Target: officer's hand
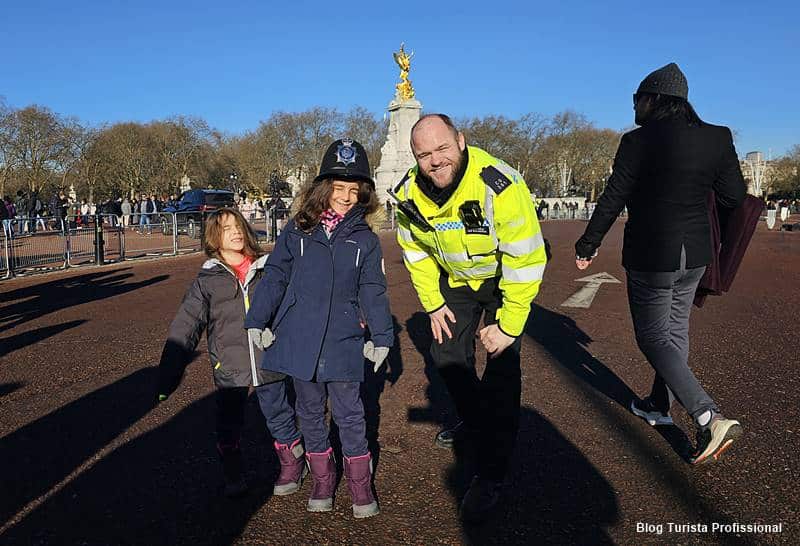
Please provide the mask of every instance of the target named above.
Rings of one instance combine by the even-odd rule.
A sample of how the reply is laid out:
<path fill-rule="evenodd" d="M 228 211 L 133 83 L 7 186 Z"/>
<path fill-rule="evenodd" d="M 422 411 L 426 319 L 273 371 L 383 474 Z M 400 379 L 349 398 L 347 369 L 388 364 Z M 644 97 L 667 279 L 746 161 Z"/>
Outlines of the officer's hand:
<path fill-rule="evenodd" d="M 445 305 L 436 311 L 429 314 L 433 336 L 436 341 L 440 344 L 444 342 L 443 332 L 451 340 L 453 336 L 447 323 L 447 319 L 453 324 L 457 323 L 454 313 Z"/>
<path fill-rule="evenodd" d="M 579 258 L 576 258 L 576 265 L 579 270 L 584 270 L 588 268 L 591 264 L 592 263 L 592 259 Z"/>
<path fill-rule="evenodd" d="M 269 347 L 274 342 L 275 336 L 268 327 L 263 330 L 256 328 L 248 328 L 248 334 L 255 345 L 262 351 Z"/>
<path fill-rule="evenodd" d="M 364 357 L 368 359 L 374 363 L 374 372 L 377 372 L 387 357 L 389 352 L 389 347 L 375 347 L 372 341 L 368 341 L 364 344 L 363 353 Z"/>
<path fill-rule="evenodd" d="M 514 342 L 516 338 L 507 335 L 499 328 L 497 324 L 492 324 L 480 330 L 477 335 L 479 336 L 482 344 L 491 357 L 495 357 L 499 355 Z"/>

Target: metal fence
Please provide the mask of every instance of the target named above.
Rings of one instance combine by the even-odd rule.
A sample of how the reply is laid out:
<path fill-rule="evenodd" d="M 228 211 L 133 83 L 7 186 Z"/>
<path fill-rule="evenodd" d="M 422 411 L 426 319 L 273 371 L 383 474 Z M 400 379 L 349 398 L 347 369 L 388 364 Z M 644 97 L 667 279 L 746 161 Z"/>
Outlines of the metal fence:
<path fill-rule="evenodd" d="M 70 267 L 97 263 L 98 221 L 102 232 L 102 254 L 104 263 L 122 261 L 124 254 L 124 232 L 119 216 L 110 214 L 99 214 L 101 215 L 68 217 L 66 224 L 66 264 Z"/>
<path fill-rule="evenodd" d="M 591 216 L 592 210 L 587 208 L 563 208 L 548 207 L 540 209 L 540 220 L 588 220 Z"/>
<path fill-rule="evenodd" d="M 207 213 L 177 213 L 159 212 L 124 216 L 110 214 L 88 215 L 73 215 L 62 219 L 52 218 L 18 218 L 2 221 L 0 244 L 0 279 L 39 272 L 148 257 L 167 256 L 200 251 Z M 273 242 L 285 227 L 292 212 L 287 208 L 254 208 L 242 211 L 261 243 Z M 380 229 L 395 229 L 395 218 L 392 210 Z"/>

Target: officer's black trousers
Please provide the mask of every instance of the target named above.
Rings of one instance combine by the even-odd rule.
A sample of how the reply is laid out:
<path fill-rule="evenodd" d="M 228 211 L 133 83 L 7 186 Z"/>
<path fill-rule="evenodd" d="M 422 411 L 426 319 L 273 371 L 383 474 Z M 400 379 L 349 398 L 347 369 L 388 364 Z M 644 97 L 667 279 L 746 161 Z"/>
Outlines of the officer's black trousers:
<path fill-rule="evenodd" d="M 485 325 L 496 323 L 495 315 L 502 302 L 497 278 L 486 280 L 477 292 L 467 287 L 450 288 L 445 277 L 440 278 L 440 290 L 448 307 L 456 317 L 455 325 L 449 324 L 453 338 L 448 339 L 445 333 L 442 345 L 433 340 L 431 354 L 440 374 L 444 381 L 460 417 L 471 432 L 472 439 L 475 443 L 479 475 L 485 478 L 500 481 L 505 476 L 515 443 L 519 425 L 521 386 L 520 357 L 520 342 L 519 338 L 497 357 L 489 358 L 482 377 L 478 377 L 475 364 L 476 333 L 479 327 L 481 316 L 485 314 Z"/>

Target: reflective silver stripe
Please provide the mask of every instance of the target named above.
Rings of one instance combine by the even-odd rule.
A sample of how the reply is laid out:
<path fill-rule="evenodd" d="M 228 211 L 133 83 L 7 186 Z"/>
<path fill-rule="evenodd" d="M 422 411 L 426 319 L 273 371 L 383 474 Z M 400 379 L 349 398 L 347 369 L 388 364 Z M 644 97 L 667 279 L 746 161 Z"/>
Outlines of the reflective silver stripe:
<path fill-rule="evenodd" d="M 303 256 L 304 252 L 304 240 L 302 237 L 300 240 L 300 255 Z"/>
<path fill-rule="evenodd" d="M 501 242 L 499 246 L 500 251 L 515 257 L 521 256 L 530 253 L 544 245 L 544 241 L 541 232 L 540 232 L 529 238 L 520 241 L 510 242 Z"/>
<path fill-rule="evenodd" d="M 405 227 L 398 226 L 398 232 L 400 236 L 401 239 L 406 242 L 413 242 L 413 238 L 410 230 L 403 228 Z"/>
<path fill-rule="evenodd" d="M 513 269 L 503 264 L 502 269 L 502 275 L 503 279 L 514 282 L 525 282 L 542 281 L 545 265 L 539 265 L 521 268 L 517 269 Z"/>
<path fill-rule="evenodd" d="M 357 251 L 355 262 L 355 266 L 358 267 L 359 263 L 360 253 L 360 248 L 358 248 Z"/>
<path fill-rule="evenodd" d="M 489 226 L 490 234 L 496 247 L 498 240 L 494 224 L 494 213 L 493 204 L 494 192 L 487 184 L 485 190 L 484 209 L 485 215 Z"/>
<path fill-rule="evenodd" d="M 462 251 L 457 253 L 447 253 L 443 252 L 442 255 L 446 262 L 450 263 L 461 262 L 466 262 L 470 261 L 469 257 L 465 251 Z"/>
<path fill-rule="evenodd" d="M 498 264 L 493 264 L 495 265 L 481 266 L 465 269 L 453 270 L 454 275 L 458 278 L 473 279 L 477 279 L 486 278 L 497 274 Z"/>
<path fill-rule="evenodd" d="M 429 256 L 426 252 L 409 250 L 405 249 L 403 252 L 404 259 L 410 263 L 415 263 L 429 257 Z"/>

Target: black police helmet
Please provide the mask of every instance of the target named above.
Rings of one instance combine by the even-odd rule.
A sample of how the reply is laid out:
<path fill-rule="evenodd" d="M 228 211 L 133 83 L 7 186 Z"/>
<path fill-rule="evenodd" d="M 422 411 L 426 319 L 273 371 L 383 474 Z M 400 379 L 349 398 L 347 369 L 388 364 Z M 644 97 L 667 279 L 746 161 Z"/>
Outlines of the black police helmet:
<path fill-rule="evenodd" d="M 314 183 L 333 178 L 351 181 L 366 181 L 375 189 L 375 183 L 371 176 L 369 164 L 366 152 L 362 145 L 356 141 L 348 138 L 335 140 L 327 149 L 321 163 L 319 175 L 314 179 Z"/>

